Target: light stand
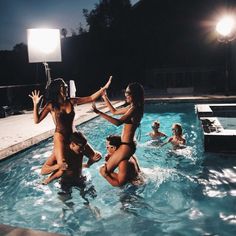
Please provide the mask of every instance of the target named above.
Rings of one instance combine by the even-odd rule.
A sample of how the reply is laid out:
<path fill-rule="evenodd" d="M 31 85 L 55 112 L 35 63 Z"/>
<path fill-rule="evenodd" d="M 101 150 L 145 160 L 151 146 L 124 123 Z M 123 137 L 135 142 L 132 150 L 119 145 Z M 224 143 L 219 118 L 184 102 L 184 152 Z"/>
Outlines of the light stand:
<path fill-rule="evenodd" d="M 51 78 L 50 69 L 47 62 L 43 62 L 43 63 L 45 70 L 46 79 L 47 83 L 46 81 L 46 88 L 45 86 L 46 90 L 51 83 Z"/>
<path fill-rule="evenodd" d="M 61 62 L 61 49 L 60 34 L 60 30 L 58 29 L 46 29 L 43 28 L 39 29 L 28 29 L 27 32 L 28 46 L 28 50 L 29 62 L 32 63 L 36 63 L 40 62 L 43 63 L 45 69 L 46 81 L 46 88 L 50 85 L 51 81 L 50 69 L 48 63 L 46 62 Z"/>

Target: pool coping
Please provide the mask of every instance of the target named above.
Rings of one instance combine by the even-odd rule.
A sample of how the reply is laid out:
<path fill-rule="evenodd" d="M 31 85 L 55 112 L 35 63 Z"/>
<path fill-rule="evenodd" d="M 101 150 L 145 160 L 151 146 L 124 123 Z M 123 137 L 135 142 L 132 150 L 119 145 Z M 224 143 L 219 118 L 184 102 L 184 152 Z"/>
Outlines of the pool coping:
<path fill-rule="evenodd" d="M 229 129 L 225 128 L 221 122 L 220 118 L 233 118 L 235 117 L 222 116 L 222 117 L 214 113 L 214 110 L 212 110 L 212 107 L 222 107 L 222 111 L 228 110 L 227 109 L 227 107 L 235 107 L 236 109 L 236 103 L 221 103 L 223 104 L 215 103 L 208 104 L 210 103 L 206 104 L 197 104 L 195 105 L 197 114 L 202 126 L 202 128 L 204 139 L 204 150 L 207 152 L 233 153 L 236 153 L 236 149 L 234 144 L 236 140 L 236 130 L 234 129 Z"/>
<path fill-rule="evenodd" d="M 33 114 L 19 115 L 16 117 L 9 117 L 13 123 L 17 119 L 22 119 L 20 121 L 24 127 L 27 133 L 27 129 L 31 134 L 27 136 L 27 134 L 17 137 L 13 137 L 19 135 L 18 133 L 14 133 L 9 136 L 7 140 L 4 148 L 0 149 L 0 162 L 10 158 L 16 154 L 25 150 L 44 141 L 53 136 L 55 129 L 55 127 L 50 116 L 48 116 L 46 121 L 42 124 L 35 124 L 33 122 Z M 97 117 L 98 115 L 91 110 L 91 104 L 84 104 L 83 110 L 81 110 L 81 106 L 75 107 L 76 113 L 81 113 L 79 117 L 75 117 L 74 126 L 77 126 Z M 105 107 L 103 102 L 101 103 L 97 103 L 97 107 L 103 112 L 107 112 L 110 110 L 106 107 Z M 113 101 L 112 103 L 116 108 L 122 106 L 124 103 L 124 101 L 117 100 L 119 101 Z M 12 142 L 14 138 L 16 139 L 16 143 Z M 39 125 L 41 126 L 38 128 Z M 3 136 L 4 134 L 0 135 Z"/>

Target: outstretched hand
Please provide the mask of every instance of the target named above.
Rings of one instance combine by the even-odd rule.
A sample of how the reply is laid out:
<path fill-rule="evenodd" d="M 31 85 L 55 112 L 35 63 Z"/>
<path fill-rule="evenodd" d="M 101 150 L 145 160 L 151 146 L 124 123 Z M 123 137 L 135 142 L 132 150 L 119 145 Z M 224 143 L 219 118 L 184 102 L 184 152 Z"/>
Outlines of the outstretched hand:
<path fill-rule="evenodd" d="M 33 95 L 28 94 L 30 95 L 29 96 L 32 100 L 35 106 L 36 105 L 40 102 L 40 101 L 43 96 L 44 95 L 40 95 L 40 91 L 38 91 L 34 90 L 34 92 L 33 90 L 31 94 Z"/>
<path fill-rule="evenodd" d="M 112 81 L 112 76 L 110 76 L 108 81 L 103 88 L 104 90 L 108 89 Z"/>
<path fill-rule="evenodd" d="M 99 111 L 96 106 L 95 102 L 92 103 L 92 108 L 94 112 L 98 114 L 99 112 Z"/>

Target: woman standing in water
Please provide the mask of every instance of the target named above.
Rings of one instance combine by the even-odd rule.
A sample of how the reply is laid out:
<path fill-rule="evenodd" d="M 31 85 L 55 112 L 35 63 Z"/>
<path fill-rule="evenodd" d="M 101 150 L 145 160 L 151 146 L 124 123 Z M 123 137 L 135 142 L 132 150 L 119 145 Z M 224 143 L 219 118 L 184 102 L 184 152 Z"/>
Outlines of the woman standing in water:
<path fill-rule="evenodd" d="M 136 149 L 136 145 L 134 140 L 135 132 L 140 123 L 143 116 L 144 108 L 144 91 L 142 86 L 138 83 L 132 83 L 127 86 L 125 93 L 126 101 L 129 105 L 127 107 L 116 109 L 113 107 L 106 94 L 106 92 L 104 92 L 102 97 L 113 115 L 123 115 L 119 119 L 115 118 L 100 111 L 96 108 L 95 104 L 93 104 L 93 108 L 94 112 L 98 114 L 105 119 L 111 123 L 117 126 L 124 124 L 121 136 L 121 144 L 117 150 L 113 154 L 105 165 L 100 169 L 100 173 L 106 178 L 109 173 L 113 172 L 116 167 L 118 167 L 119 163 L 123 160 L 128 160 L 134 154 Z"/>
<path fill-rule="evenodd" d="M 174 150 L 179 149 L 187 148 L 186 147 L 186 140 L 183 136 L 182 125 L 179 123 L 174 123 L 172 126 L 172 128 L 173 136 L 169 138 L 167 142 L 164 143 L 160 146 L 163 146 L 168 143 L 171 143 L 173 147 Z"/>
<path fill-rule="evenodd" d="M 65 156 L 65 146 L 69 144 L 69 140 L 70 136 L 73 132 L 73 122 L 75 114 L 74 109 L 74 105 L 78 105 L 94 101 L 101 96 L 104 92 L 109 86 L 112 78 L 111 75 L 108 81 L 105 86 L 90 96 L 84 97 L 67 98 L 67 86 L 63 79 L 59 78 L 52 81 L 46 92 L 46 104 L 43 108 L 41 112 L 39 112 L 39 103 L 42 97 L 39 91 L 34 90 L 30 96 L 33 102 L 33 113 L 34 121 L 36 124 L 41 122 L 50 112 L 56 127 L 54 135 L 54 147 L 52 155 L 55 155 L 57 161 L 58 169 L 66 169 Z M 56 179 L 61 176 L 55 176 Z"/>

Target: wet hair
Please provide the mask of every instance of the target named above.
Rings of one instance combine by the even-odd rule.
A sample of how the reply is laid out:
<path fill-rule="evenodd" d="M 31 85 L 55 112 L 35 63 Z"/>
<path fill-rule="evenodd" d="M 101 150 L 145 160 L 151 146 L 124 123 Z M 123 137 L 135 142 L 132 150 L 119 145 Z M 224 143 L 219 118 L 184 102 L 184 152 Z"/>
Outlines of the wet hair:
<path fill-rule="evenodd" d="M 82 145 L 83 146 L 87 144 L 87 140 L 84 135 L 80 132 L 79 131 L 77 132 L 73 132 L 70 137 L 70 142 L 72 142 L 78 145 Z"/>
<path fill-rule="evenodd" d="M 152 129 L 153 127 L 156 128 L 158 126 L 159 129 L 160 123 L 159 121 L 154 121 L 152 125 Z"/>
<path fill-rule="evenodd" d="M 66 85 L 65 81 L 61 78 L 59 78 L 52 80 L 52 81 L 46 90 L 45 95 L 46 101 L 52 103 L 53 108 L 59 108 L 59 106 L 58 99 L 60 94 L 61 86 L 65 86 Z"/>
<path fill-rule="evenodd" d="M 121 136 L 117 135 L 111 135 L 106 138 L 106 139 L 109 143 L 111 145 L 116 147 L 117 149 L 121 144 Z"/>
<path fill-rule="evenodd" d="M 173 126 L 175 127 L 176 131 L 178 134 L 178 135 L 182 135 L 182 125 L 179 123 L 175 123 Z"/>
<path fill-rule="evenodd" d="M 144 112 L 144 90 L 142 85 L 136 82 L 132 83 L 131 82 L 128 86 L 128 87 L 130 91 L 131 97 L 132 95 L 133 102 L 135 106 L 139 107 L 142 113 Z"/>

